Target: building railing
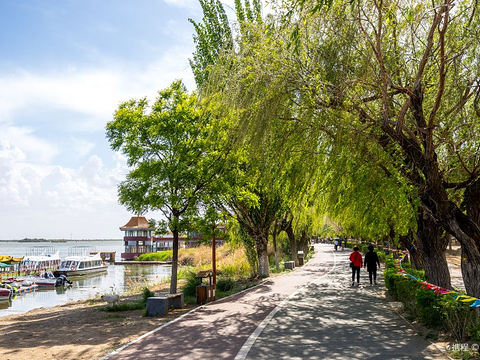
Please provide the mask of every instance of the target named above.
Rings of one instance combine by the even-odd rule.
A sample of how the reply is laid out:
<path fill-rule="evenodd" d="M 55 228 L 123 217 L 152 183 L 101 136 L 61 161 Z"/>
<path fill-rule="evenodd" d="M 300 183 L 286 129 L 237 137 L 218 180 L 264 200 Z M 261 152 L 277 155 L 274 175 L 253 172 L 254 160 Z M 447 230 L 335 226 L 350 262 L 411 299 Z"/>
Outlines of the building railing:
<path fill-rule="evenodd" d="M 125 236 L 124 239 L 124 241 L 150 241 L 150 237 L 144 236 Z"/>
<path fill-rule="evenodd" d="M 125 253 L 133 253 L 140 254 L 153 252 L 157 251 L 157 248 L 151 245 L 140 245 L 138 246 L 132 245 L 128 246 L 125 246 Z"/>

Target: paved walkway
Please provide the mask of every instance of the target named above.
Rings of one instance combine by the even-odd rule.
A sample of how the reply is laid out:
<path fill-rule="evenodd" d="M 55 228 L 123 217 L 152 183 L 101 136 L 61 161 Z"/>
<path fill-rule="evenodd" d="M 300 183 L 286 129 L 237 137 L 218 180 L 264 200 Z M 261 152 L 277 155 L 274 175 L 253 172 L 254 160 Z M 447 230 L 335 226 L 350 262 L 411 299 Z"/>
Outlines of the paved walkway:
<path fill-rule="evenodd" d="M 205 306 L 153 332 L 118 352 L 105 357 L 111 359 L 236 359 L 428 359 L 445 359 L 443 355 L 427 341 L 417 335 L 389 306 L 383 296 L 385 290 L 383 286 L 351 288 L 348 261 L 348 250 L 333 253 L 330 245 L 318 244 L 316 248 L 316 255 L 307 265 L 288 274 L 268 281 L 247 291 Z M 366 282 L 366 273 L 361 272 Z"/>

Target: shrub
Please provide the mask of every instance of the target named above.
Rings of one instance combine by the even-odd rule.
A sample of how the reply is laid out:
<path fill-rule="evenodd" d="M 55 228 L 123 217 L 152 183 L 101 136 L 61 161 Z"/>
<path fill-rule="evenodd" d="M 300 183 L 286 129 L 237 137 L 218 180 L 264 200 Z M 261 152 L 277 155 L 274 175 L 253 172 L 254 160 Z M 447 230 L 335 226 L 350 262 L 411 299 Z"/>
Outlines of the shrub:
<path fill-rule="evenodd" d="M 195 297 L 196 295 L 196 287 L 201 284 L 201 279 L 197 278 L 196 277 L 196 272 L 192 270 L 189 270 L 185 275 L 186 282 L 184 286 L 183 287 L 183 293 L 185 297 Z"/>
<path fill-rule="evenodd" d="M 480 338 L 480 333 L 479 318 L 474 308 L 470 308 L 468 303 L 453 300 L 453 295 L 438 295 L 431 290 L 422 288 L 420 283 L 398 273 L 393 260 L 390 255 L 386 257 L 386 267 L 384 274 L 385 284 L 390 295 L 403 303 L 405 308 L 410 314 L 412 320 L 416 318 L 428 327 L 445 330 L 446 332 L 457 340 L 464 340 L 469 336 L 476 339 Z M 402 266 L 412 275 L 420 279 L 425 279 L 424 270 L 418 270 L 410 269 L 407 263 Z"/>
<path fill-rule="evenodd" d="M 476 325 L 470 326 L 467 330 L 472 342 L 475 343 L 480 344 L 480 325 L 477 323 Z"/>
<path fill-rule="evenodd" d="M 143 288 L 142 297 L 142 301 L 144 305 L 146 305 L 147 299 L 147 298 L 156 296 L 155 295 L 154 292 L 149 289 L 150 288 L 145 287 Z"/>
<path fill-rule="evenodd" d="M 428 327 L 433 328 L 441 328 L 445 322 L 444 309 L 445 305 L 445 297 L 441 297 L 431 290 L 421 288 L 416 291 L 415 298 L 416 305 L 418 317 L 421 322 Z"/>
<path fill-rule="evenodd" d="M 235 285 L 235 281 L 231 278 L 222 278 L 217 281 L 217 288 L 218 290 L 223 292 L 227 292 L 233 289 Z"/>
<path fill-rule="evenodd" d="M 445 326 L 445 330 L 453 337 L 457 340 L 462 340 L 466 338 L 469 334 L 468 329 L 473 328 L 478 320 L 477 314 L 475 309 L 468 306 L 469 305 L 459 301 L 455 301 L 450 297 L 446 297 L 451 301 L 446 301 L 444 306 Z"/>
<path fill-rule="evenodd" d="M 143 309 L 145 306 L 142 301 L 137 301 L 135 302 L 124 302 L 117 305 L 103 307 L 99 309 L 102 311 L 110 312 L 127 311 Z"/>
<path fill-rule="evenodd" d="M 165 250 L 167 251 L 162 251 L 151 253 L 142 254 L 135 258 L 135 260 L 140 261 L 171 261 L 171 260 L 173 256 L 173 250 Z"/>

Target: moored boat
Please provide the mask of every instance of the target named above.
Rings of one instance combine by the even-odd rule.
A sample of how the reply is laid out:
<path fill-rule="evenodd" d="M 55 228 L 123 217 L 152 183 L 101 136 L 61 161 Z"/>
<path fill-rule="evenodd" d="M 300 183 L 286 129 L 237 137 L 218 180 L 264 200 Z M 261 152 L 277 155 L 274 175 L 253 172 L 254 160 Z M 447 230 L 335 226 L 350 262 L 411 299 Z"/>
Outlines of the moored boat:
<path fill-rule="evenodd" d="M 43 273 L 46 271 L 51 271 L 56 270 L 59 266 L 61 262 L 59 255 L 59 251 L 53 254 L 47 254 L 45 250 L 41 253 L 40 251 L 47 247 L 32 248 L 34 255 L 28 255 L 24 257 L 20 264 L 19 269 L 21 274 L 38 274 Z"/>
<path fill-rule="evenodd" d="M 0 301 L 3 301 L 10 300 L 10 299 L 12 295 L 12 290 L 6 288 L 0 287 Z"/>
<path fill-rule="evenodd" d="M 16 258 L 11 256 L 5 255 L 0 255 L 0 279 L 3 279 L 8 278 L 14 276 L 18 273 L 20 264 L 24 257 L 20 258 Z"/>
<path fill-rule="evenodd" d="M 54 287 L 56 283 L 56 280 L 52 272 L 48 273 L 41 274 L 39 278 L 35 277 L 30 280 L 35 283 L 37 286 L 42 287 Z"/>
<path fill-rule="evenodd" d="M 61 263 L 59 268 L 52 273 L 57 277 L 62 275 L 69 276 L 75 276 L 105 272 L 107 271 L 107 265 L 104 264 L 101 257 L 99 253 L 94 255 L 90 255 L 70 256 L 65 258 Z"/>

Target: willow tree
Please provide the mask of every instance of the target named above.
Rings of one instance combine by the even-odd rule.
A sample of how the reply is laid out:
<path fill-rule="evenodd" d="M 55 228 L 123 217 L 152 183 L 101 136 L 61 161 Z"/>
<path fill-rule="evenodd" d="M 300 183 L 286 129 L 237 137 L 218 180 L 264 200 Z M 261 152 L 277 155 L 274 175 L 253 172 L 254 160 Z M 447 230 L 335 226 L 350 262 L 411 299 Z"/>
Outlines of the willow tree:
<path fill-rule="evenodd" d="M 306 9 L 294 13 L 293 20 L 280 17 L 269 23 L 250 30 L 250 35 L 239 48 L 234 65 L 224 70 L 232 80 L 222 89 L 233 105 L 243 109 L 242 125 L 254 134 L 268 133 L 274 122 L 288 123 L 286 132 L 292 132 L 291 124 L 295 123 L 299 132 L 309 137 L 304 143 L 311 153 L 322 139 L 335 138 L 337 133 L 344 133 L 342 141 L 373 143 L 383 149 L 384 155 L 372 161 L 389 161 L 389 167 L 396 167 L 403 178 L 416 189 L 421 211 L 417 221 L 433 231 L 424 230 L 418 240 L 430 250 L 425 252 L 430 264 L 440 266 L 435 258 L 444 259 L 440 228 L 444 228 L 460 240 L 464 254 L 462 264 L 464 281 L 469 292 L 474 295 L 480 295 L 480 285 L 475 280 L 480 274 L 480 232 L 478 225 L 480 190 L 477 128 L 479 91 L 478 48 L 473 45 L 478 37 L 478 15 L 475 2 L 461 1 L 455 8 L 452 2 L 444 1 L 432 7 L 421 1 L 406 4 L 396 1 L 332 1 L 328 10 L 322 2 L 304 2 Z M 451 10 L 456 16 L 450 20 Z"/>
<path fill-rule="evenodd" d="M 313 2 L 302 2 L 305 8 L 299 8 L 290 19 L 281 18 L 285 27 L 294 29 L 288 36 L 276 35 L 265 40 L 276 43 L 263 48 L 261 56 L 266 57 L 265 53 L 279 53 L 278 47 L 285 49 L 278 59 L 283 59 L 284 67 L 275 66 L 275 59 L 259 64 L 258 59 L 260 51 L 250 47 L 252 61 L 244 67 L 258 79 L 264 74 L 285 79 L 286 87 L 298 105 L 294 118 L 298 121 L 315 118 L 315 126 L 329 132 L 343 131 L 364 136 L 362 141 L 378 143 L 384 150 L 390 163 L 397 165 L 404 177 L 417 188 L 419 202 L 423 211 L 434 226 L 443 228 L 459 240 L 462 246 L 462 274 L 467 291 L 474 296 L 480 296 L 480 218 L 480 159 L 479 155 L 480 75 L 478 42 L 480 27 L 480 16 L 477 1 L 414 1 L 333 0 Z M 266 64 L 274 64 L 274 69 L 265 69 Z M 281 46 L 293 39 L 292 46 Z M 421 241 L 436 241 L 432 237 Z"/>
<path fill-rule="evenodd" d="M 166 220 L 160 220 L 157 224 L 159 230 L 169 229 L 173 235 L 173 251 L 170 293 L 177 293 L 177 277 L 179 233 L 186 230 L 190 218 L 196 214 L 198 202 L 207 194 L 222 174 L 228 152 L 218 148 L 224 143 L 222 127 L 211 114 L 208 107 L 200 106 L 195 95 L 189 95 L 181 81 L 176 81 L 169 87 L 160 91 L 155 103 L 150 107 L 146 99 L 132 100 L 122 103 L 114 115 L 114 120 L 107 124 L 106 134 L 113 150 L 122 152 L 127 158 L 127 163 L 131 169 L 126 178 L 118 187 L 119 201 L 133 212 L 143 212 L 147 210 L 157 210 L 162 212 Z"/>
<path fill-rule="evenodd" d="M 236 146 L 237 167 L 226 174 L 224 179 L 226 186 L 218 203 L 235 218 L 241 228 L 242 238 L 246 247 L 253 245 L 246 237 L 253 239 L 257 260 L 252 262 L 258 264 L 257 274 L 262 277 L 269 277 L 269 264 L 267 252 L 268 239 L 271 225 L 277 218 L 283 207 L 282 189 L 278 182 L 267 179 L 269 168 L 272 164 L 273 155 L 261 156 L 252 159 L 246 154 L 251 148 L 251 144 L 239 133 L 237 123 L 240 118 L 237 112 L 225 108 L 224 117 L 231 120 L 230 132 L 231 140 Z M 200 94 L 206 99 L 216 98 L 217 91 L 212 89 L 228 81 L 228 76 L 215 74 L 212 80 L 211 69 L 216 66 L 230 67 L 234 58 L 230 57 L 235 51 L 235 47 L 240 44 L 239 39 L 249 37 L 249 24 L 262 22 L 260 1 L 256 0 L 252 2 L 235 0 L 235 11 L 238 23 L 239 32 L 234 34 L 227 19 L 223 5 L 217 0 L 200 0 L 204 16 L 201 23 L 190 20 L 195 29 L 194 40 L 196 49 L 190 62 Z"/>

